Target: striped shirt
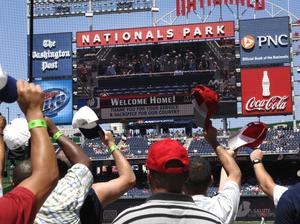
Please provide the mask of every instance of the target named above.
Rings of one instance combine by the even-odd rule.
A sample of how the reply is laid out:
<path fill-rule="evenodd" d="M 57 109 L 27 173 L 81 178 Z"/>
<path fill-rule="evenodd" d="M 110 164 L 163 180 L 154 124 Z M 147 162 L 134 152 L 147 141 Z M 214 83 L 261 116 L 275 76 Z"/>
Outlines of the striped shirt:
<path fill-rule="evenodd" d="M 50 223 L 61 224 L 76 224 L 80 223 L 79 214 L 80 209 L 93 182 L 93 178 L 92 174 L 88 168 L 84 164 L 77 163 L 70 168 L 64 178 L 60 179 L 56 187 L 49 196 L 39 211 L 37 215 L 34 223 L 39 224 L 46 224 Z"/>
<path fill-rule="evenodd" d="M 203 210 L 198 207 L 190 196 L 185 195 L 181 194 L 169 193 L 158 193 L 151 196 L 144 204 L 124 210 L 123 212 L 119 214 L 113 222 L 115 224 L 137 223 L 150 224 L 155 224 L 159 223 L 170 224 L 182 223 L 194 224 L 198 223 L 205 224 L 218 224 L 222 223 L 218 217 L 211 213 Z"/>

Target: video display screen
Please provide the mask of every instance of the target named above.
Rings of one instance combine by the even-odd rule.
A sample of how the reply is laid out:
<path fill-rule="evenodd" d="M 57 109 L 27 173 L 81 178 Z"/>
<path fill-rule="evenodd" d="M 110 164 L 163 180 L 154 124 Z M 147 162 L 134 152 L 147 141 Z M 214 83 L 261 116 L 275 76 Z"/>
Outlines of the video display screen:
<path fill-rule="evenodd" d="M 228 116 L 235 116 L 237 113 L 237 97 L 240 96 L 240 90 L 236 83 L 240 80 L 239 74 L 235 73 L 236 65 L 234 39 L 221 39 L 223 40 L 197 41 L 157 44 L 139 45 L 133 45 L 109 47 L 77 49 L 77 78 L 82 88 L 93 87 L 94 91 L 94 96 L 99 104 L 95 109 L 103 120 L 134 119 L 144 117 L 193 117 L 193 107 L 191 101 L 190 94 L 193 88 L 199 84 L 205 85 L 213 89 L 219 93 L 221 101 L 217 117 Z M 172 113 L 162 112 L 166 105 L 172 105 Z M 159 97 L 165 99 L 157 102 L 152 101 L 151 96 Z M 151 113 L 151 106 L 156 106 L 157 114 Z"/>

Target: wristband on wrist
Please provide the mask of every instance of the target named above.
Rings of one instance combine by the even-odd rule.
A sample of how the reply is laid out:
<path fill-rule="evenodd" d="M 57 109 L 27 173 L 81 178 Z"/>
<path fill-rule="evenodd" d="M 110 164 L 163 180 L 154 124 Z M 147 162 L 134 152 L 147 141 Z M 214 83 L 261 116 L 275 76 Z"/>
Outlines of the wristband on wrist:
<path fill-rule="evenodd" d="M 252 160 L 252 164 L 254 165 L 260 163 L 262 163 L 261 159 L 255 158 L 257 159 Z"/>
<path fill-rule="evenodd" d="M 38 120 L 32 120 L 28 122 L 28 126 L 29 130 L 30 130 L 37 127 L 43 127 L 47 128 L 47 124 L 45 120 L 41 119 L 36 119 Z"/>
<path fill-rule="evenodd" d="M 113 146 L 109 148 L 108 149 L 109 152 L 112 153 L 116 150 L 117 150 L 120 148 L 116 145 Z"/>
<path fill-rule="evenodd" d="M 63 134 L 63 132 L 59 130 L 60 131 L 58 131 L 53 135 L 51 139 L 53 143 L 54 142 L 58 142 L 57 141 Z"/>

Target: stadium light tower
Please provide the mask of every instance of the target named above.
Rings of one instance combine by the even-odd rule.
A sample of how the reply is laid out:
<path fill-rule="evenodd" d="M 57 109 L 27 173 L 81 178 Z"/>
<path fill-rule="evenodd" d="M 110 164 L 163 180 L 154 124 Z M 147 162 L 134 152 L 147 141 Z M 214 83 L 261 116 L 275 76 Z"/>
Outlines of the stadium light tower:
<path fill-rule="evenodd" d="M 113 14 L 124 13 L 152 11 L 157 9 L 155 6 L 155 0 L 34 0 L 34 9 L 33 16 L 35 19 L 64 17 L 81 16 L 85 16 L 90 17 L 94 15 Z M 28 6 L 30 4 L 30 0 L 28 0 L 27 2 Z"/>

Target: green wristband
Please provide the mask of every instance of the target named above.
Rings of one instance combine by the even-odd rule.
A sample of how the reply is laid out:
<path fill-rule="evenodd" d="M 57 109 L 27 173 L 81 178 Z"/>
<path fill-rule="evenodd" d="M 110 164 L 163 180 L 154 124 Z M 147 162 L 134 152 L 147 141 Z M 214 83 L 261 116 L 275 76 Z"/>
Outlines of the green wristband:
<path fill-rule="evenodd" d="M 51 139 L 53 142 L 57 142 L 57 141 L 63 134 L 63 132 L 59 130 L 60 131 L 58 131 L 53 135 Z"/>
<path fill-rule="evenodd" d="M 37 127 L 43 127 L 47 128 L 47 124 L 45 120 L 41 119 L 37 119 L 39 120 L 32 120 L 28 122 L 28 126 L 29 130 L 30 130 Z"/>
<path fill-rule="evenodd" d="M 116 145 L 115 145 L 111 147 L 107 150 L 111 153 L 115 152 L 114 151 L 119 149 L 120 148 Z"/>

